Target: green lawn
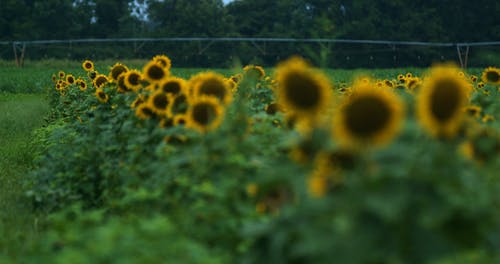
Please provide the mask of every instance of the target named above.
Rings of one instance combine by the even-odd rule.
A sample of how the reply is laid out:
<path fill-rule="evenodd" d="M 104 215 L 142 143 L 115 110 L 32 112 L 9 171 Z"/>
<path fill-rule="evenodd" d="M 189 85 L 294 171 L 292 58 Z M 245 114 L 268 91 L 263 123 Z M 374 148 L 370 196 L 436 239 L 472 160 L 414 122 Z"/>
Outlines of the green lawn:
<path fill-rule="evenodd" d="M 30 201 L 24 197 L 23 179 L 29 172 L 32 163 L 31 148 L 30 143 L 32 130 L 42 125 L 44 115 L 49 108 L 43 96 L 34 94 L 29 95 L 23 94 L 0 94 L 0 208 L 0 256 L 5 255 L 9 256 L 13 259 L 17 259 L 17 254 L 22 254 L 23 250 L 36 235 L 38 218 L 31 210 Z"/>

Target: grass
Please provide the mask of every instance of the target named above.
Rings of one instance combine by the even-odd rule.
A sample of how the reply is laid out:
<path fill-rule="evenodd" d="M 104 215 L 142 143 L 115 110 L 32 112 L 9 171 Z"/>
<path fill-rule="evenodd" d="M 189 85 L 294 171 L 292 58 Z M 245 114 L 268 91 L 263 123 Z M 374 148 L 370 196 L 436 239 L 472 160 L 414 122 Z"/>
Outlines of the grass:
<path fill-rule="evenodd" d="M 23 179 L 29 171 L 32 163 L 32 158 L 30 150 L 31 147 L 29 143 L 32 130 L 42 125 L 44 115 L 48 107 L 46 102 L 41 95 L 31 94 L 32 95 L 20 94 L 0 94 L 0 145 L 0 256 L 6 255 L 16 259 L 16 254 L 21 254 L 26 246 L 36 235 L 37 216 L 32 212 L 30 203 L 24 196 Z"/>

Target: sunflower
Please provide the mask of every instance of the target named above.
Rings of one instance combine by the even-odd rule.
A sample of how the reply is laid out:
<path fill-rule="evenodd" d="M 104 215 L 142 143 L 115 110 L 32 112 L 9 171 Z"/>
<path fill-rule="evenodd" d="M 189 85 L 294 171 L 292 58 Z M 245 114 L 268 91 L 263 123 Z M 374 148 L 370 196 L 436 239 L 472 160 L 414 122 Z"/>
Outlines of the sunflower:
<path fill-rule="evenodd" d="M 229 86 L 231 91 L 233 94 L 237 92 L 238 85 L 239 84 L 235 82 L 231 79 L 225 79 L 225 80 Z"/>
<path fill-rule="evenodd" d="M 229 79 L 230 79 L 236 83 L 239 83 L 241 81 L 242 77 L 242 75 L 240 74 L 236 74 L 234 75 L 229 77 Z"/>
<path fill-rule="evenodd" d="M 488 115 L 484 115 L 482 119 L 482 122 L 485 123 L 489 123 L 494 121 L 495 119 L 492 115 L 486 114 Z"/>
<path fill-rule="evenodd" d="M 126 87 L 125 80 L 125 74 L 121 74 L 116 81 L 116 84 L 118 92 L 123 93 L 132 91 L 127 85 Z"/>
<path fill-rule="evenodd" d="M 139 94 L 136 98 L 131 104 L 130 106 L 132 109 L 136 108 L 140 105 L 146 102 L 146 98 L 144 98 L 144 96 Z"/>
<path fill-rule="evenodd" d="M 388 80 L 387 79 L 383 81 L 385 87 L 388 88 L 394 88 L 395 86 L 396 85 L 392 82 L 394 81 Z"/>
<path fill-rule="evenodd" d="M 479 106 L 472 105 L 468 106 L 464 109 L 467 114 L 472 117 L 477 119 L 478 118 L 479 118 L 481 114 L 481 110 L 482 110 L 480 106 Z"/>
<path fill-rule="evenodd" d="M 97 77 L 98 73 L 97 71 L 89 71 L 87 74 L 90 80 L 92 80 L 92 81 Z"/>
<path fill-rule="evenodd" d="M 409 90 L 413 91 L 420 87 L 421 83 L 421 82 L 420 78 L 416 77 L 406 78 L 406 86 Z"/>
<path fill-rule="evenodd" d="M 378 146 L 383 145 L 391 141 L 399 131 L 404 117 L 404 107 L 403 103 L 392 90 L 375 88 L 373 84 L 363 84 L 359 83 L 354 86 L 352 95 L 344 99 L 334 118 L 333 134 L 340 144 L 347 146 L 354 146 L 371 145 Z"/>
<path fill-rule="evenodd" d="M 107 76 L 102 74 L 98 74 L 93 81 L 93 84 L 95 88 L 101 88 L 103 87 L 109 82 Z"/>
<path fill-rule="evenodd" d="M 63 71 L 59 71 L 58 74 L 59 78 L 62 79 L 65 77 L 65 72 Z"/>
<path fill-rule="evenodd" d="M 104 103 L 108 102 L 109 98 L 109 95 L 105 93 L 103 89 L 101 88 L 97 88 L 95 92 L 95 95 L 98 100 L 102 103 Z"/>
<path fill-rule="evenodd" d="M 186 116 L 183 114 L 178 114 L 174 116 L 173 120 L 173 124 L 176 126 L 185 125 L 186 123 Z"/>
<path fill-rule="evenodd" d="M 159 116 L 170 116 L 170 109 L 169 107 L 172 101 L 171 95 L 165 93 L 161 90 L 158 90 L 150 96 L 148 100 L 148 103 L 151 109 Z"/>
<path fill-rule="evenodd" d="M 125 78 L 124 80 L 125 84 L 129 90 L 134 90 L 132 91 L 138 92 L 142 85 L 141 86 L 142 75 L 139 71 L 135 70 L 130 70 L 125 73 Z"/>
<path fill-rule="evenodd" d="M 165 117 L 160 120 L 159 127 L 164 128 L 169 128 L 174 126 L 174 119 L 171 117 Z"/>
<path fill-rule="evenodd" d="M 174 114 L 184 113 L 186 112 L 188 108 L 190 103 L 189 101 L 189 97 L 184 93 L 179 93 L 181 94 L 177 94 L 173 99 L 173 101 L 171 107 L 171 113 Z"/>
<path fill-rule="evenodd" d="M 80 79 L 76 80 L 75 84 L 79 87 L 80 91 L 85 91 L 87 88 L 87 83 L 84 81 Z"/>
<path fill-rule="evenodd" d="M 214 97 L 219 100 L 222 104 L 226 105 L 230 103 L 232 99 L 232 95 L 229 86 L 222 75 L 212 72 L 207 72 L 203 73 L 200 73 L 193 77 L 190 81 L 194 96 L 197 97 L 206 96 L 210 96 Z"/>
<path fill-rule="evenodd" d="M 397 78 L 400 84 L 401 83 L 405 83 L 405 76 L 403 74 L 399 74 L 397 77 Z"/>
<path fill-rule="evenodd" d="M 245 75 L 253 79 L 260 80 L 265 77 L 265 72 L 263 68 L 261 66 L 253 65 L 248 65 L 243 68 Z"/>
<path fill-rule="evenodd" d="M 89 60 L 85 60 L 82 64 L 82 68 L 86 71 L 89 72 L 94 70 L 94 66 L 93 62 Z"/>
<path fill-rule="evenodd" d="M 112 66 L 109 74 L 109 78 L 111 82 L 113 82 L 118 81 L 118 77 L 122 74 L 128 72 L 128 67 L 120 63 L 116 63 L 116 64 Z"/>
<path fill-rule="evenodd" d="M 66 78 L 66 82 L 71 85 L 75 83 L 76 79 L 75 78 L 72 74 L 67 74 L 65 80 Z"/>
<path fill-rule="evenodd" d="M 57 81 L 57 77 L 54 73 L 51 78 L 51 79 L 55 84 Z"/>
<path fill-rule="evenodd" d="M 202 133 L 206 133 L 219 127 L 222 121 L 224 111 L 222 106 L 217 98 L 210 96 L 201 96 L 196 98 L 190 106 L 186 114 L 186 126 L 194 129 Z"/>
<path fill-rule="evenodd" d="M 413 77 L 412 73 L 407 73 L 405 77 L 408 78 L 412 78 Z"/>
<path fill-rule="evenodd" d="M 469 99 L 469 94 L 472 88 L 468 81 L 463 78 L 458 77 L 458 69 L 454 66 L 445 65 L 431 68 L 429 76 L 424 81 L 417 96 L 416 109 L 417 117 L 422 126 L 433 136 L 449 138 L 455 136 L 461 126 L 465 114 L 463 110 L 467 104 Z"/>
<path fill-rule="evenodd" d="M 169 57 L 165 55 L 158 55 L 154 57 L 153 56 L 153 61 L 157 62 L 159 64 L 168 71 L 171 67 L 171 61 Z"/>
<path fill-rule="evenodd" d="M 159 87 L 163 92 L 168 93 L 174 96 L 183 93 L 187 90 L 187 81 L 181 78 L 175 77 L 170 77 L 163 80 L 163 81 L 159 83 Z"/>
<path fill-rule="evenodd" d="M 488 83 L 491 84 L 496 85 L 500 84 L 500 69 L 493 67 L 487 67 L 483 72 L 481 78 L 484 83 Z"/>
<path fill-rule="evenodd" d="M 135 115 L 140 119 L 149 119 L 155 117 L 155 113 L 154 111 L 149 104 L 143 103 L 136 108 Z"/>
<path fill-rule="evenodd" d="M 165 68 L 159 63 L 153 60 L 146 64 L 143 70 L 143 78 L 151 83 L 158 83 L 162 81 L 163 79 L 169 75 L 169 69 Z"/>
<path fill-rule="evenodd" d="M 299 119 L 304 118 L 308 120 L 314 120 L 327 108 L 332 96 L 332 90 L 329 81 L 323 74 L 312 69 L 308 65 L 304 60 L 298 57 L 294 57 L 278 65 L 276 72 L 276 78 L 278 85 L 276 92 L 279 103 L 292 114 L 296 115 Z"/>
<path fill-rule="evenodd" d="M 470 79 L 472 82 L 476 82 L 478 79 L 478 77 L 474 75 L 472 75 L 471 74 Z"/>
<path fill-rule="evenodd" d="M 481 89 L 484 88 L 485 84 L 483 82 L 479 82 L 477 85 L 477 88 Z"/>

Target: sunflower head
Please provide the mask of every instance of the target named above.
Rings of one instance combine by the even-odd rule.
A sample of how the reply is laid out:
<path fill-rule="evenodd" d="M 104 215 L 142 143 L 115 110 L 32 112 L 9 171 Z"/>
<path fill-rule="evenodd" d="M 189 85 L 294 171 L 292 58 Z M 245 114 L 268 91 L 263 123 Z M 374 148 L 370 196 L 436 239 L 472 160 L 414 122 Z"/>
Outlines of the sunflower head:
<path fill-rule="evenodd" d="M 484 83 L 488 83 L 493 85 L 497 85 L 500 84 L 500 69 L 493 67 L 487 67 L 483 72 L 481 78 Z"/>
<path fill-rule="evenodd" d="M 391 141 L 399 131 L 404 117 L 404 105 L 402 102 L 392 90 L 376 88 L 372 83 L 364 84 L 358 82 L 353 88 L 352 96 L 344 98 L 342 103 L 334 117 L 333 134 L 336 140 L 343 146 L 381 146 Z"/>
<path fill-rule="evenodd" d="M 109 95 L 105 93 L 103 89 L 101 88 L 97 88 L 95 92 L 95 94 L 96 98 L 100 101 L 98 102 L 104 103 L 108 102 L 109 99 Z"/>
<path fill-rule="evenodd" d="M 129 70 L 128 67 L 120 63 L 116 63 L 116 64 L 112 66 L 110 71 L 109 76 L 110 81 L 115 82 L 119 79 L 117 78 L 122 74 L 126 73 Z"/>
<path fill-rule="evenodd" d="M 87 84 L 84 80 L 80 79 L 76 80 L 75 84 L 79 87 L 80 91 L 85 91 L 87 88 Z"/>
<path fill-rule="evenodd" d="M 476 82 L 478 79 L 478 77 L 474 75 L 471 75 L 470 78 L 471 82 Z"/>
<path fill-rule="evenodd" d="M 187 110 L 190 104 L 190 97 L 188 97 L 186 93 L 179 93 L 181 94 L 177 94 L 173 99 L 171 109 L 172 114 L 175 114 L 186 113 Z"/>
<path fill-rule="evenodd" d="M 213 130 L 220 126 L 223 118 L 223 107 L 220 102 L 217 98 L 210 96 L 200 96 L 202 97 L 195 98 L 189 108 L 186 114 L 186 126 L 196 130 L 203 133 Z"/>
<path fill-rule="evenodd" d="M 116 84 L 118 92 L 123 93 L 129 92 L 132 91 L 127 85 L 126 87 L 125 80 L 125 74 L 121 74 L 116 81 Z"/>
<path fill-rule="evenodd" d="M 75 78 L 72 74 L 67 74 L 65 80 L 66 78 L 66 82 L 71 85 L 75 83 L 76 79 Z"/>
<path fill-rule="evenodd" d="M 186 120 L 186 116 L 183 114 L 178 114 L 173 117 L 173 124 L 176 126 L 183 126 L 185 125 L 187 121 Z"/>
<path fill-rule="evenodd" d="M 154 57 L 153 56 L 153 61 L 157 62 L 159 64 L 168 71 L 170 70 L 171 66 L 171 61 L 169 57 L 165 55 L 158 55 Z"/>
<path fill-rule="evenodd" d="M 153 60 L 148 63 L 144 66 L 143 73 L 143 78 L 149 82 L 152 83 L 158 83 L 160 82 L 169 75 L 169 70 L 161 65 L 161 64 Z"/>
<path fill-rule="evenodd" d="M 96 77 L 97 77 L 98 73 L 97 71 L 89 71 L 87 74 L 87 75 L 92 82 Z"/>
<path fill-rule="evenodd" d="M 133 109 L 137 108 L 140 105 L 146 102 L 146 98 L 144 98 L 144 96 L 140 94 L 139 93 L 135 100 L 131 103 L 130 107 Z"/>
<path fill-rule="evenodd" d="M 130 70 L 126 72 L 124 76 L 124 82 L 128 89 L 133 91 L 138 92 L 142 86 L 141 82 L 142 80 L 142 74 L 137 70 Z"/>
<path fill-rule="evenodd" d="M 163 80 L 163 81 L 159 83 L 159 89 L 160 89 L 165 93 L 171 94 L 171 95 L 175 96 L 179 94 L 184 93 L 187 91 L 187 83 L 184 79 L 176 77 L 170 77 Z"/>
<path fill-rule="evenodd" d="M 222 75 L 212 72 L 206 72 L 204 73 L 200 73 L 193 77 L 190 81 L 190 85 L 193 90 L 194 97 L 211 96 L 219 100 L 222 104 L 226 105 L 230 103 L 232 99 L 232 94 L 229 86 Z"/>
<path fill-rule="evenodd" d="M 82 68 L 86 71 L 89 72 L 94 70 L 94 66 L 93 62 L 89 60 L 85 60 L 82 64 Z"/>
<path fill-rule="evenodd" d="M 294 57 L 278 65 L 276 72 L 276 79 L 278 83 L 278 87 L 275 91 L 280 104 L 294 115 L 296 115 L 299 119 L 316 120 L 322 112 L 326 110 L 331 100 L 332 94 L 332 90 L 328 79 L 321 73 L 314 70 L 302 59 L 298 57 Z"/>
<path fill-rule="evenodd" d="M 259 80 L 263 79 L 265 77 L 265 73 L 264 69 L 260 66 L 256 65 L 248 65 L 243 68 L 245 75 L 252 79 Z"/>
<path fill-rule="evenodd" d="M 158 90 L 152 94 L 148 99 L 148 103 L 151 109 L 159 116 L 170 116 L 170 107 L 172 100 L 172 96 L 166 93 L 165 94 L 162 90 Z"/>
<path fill-rule="evenodd" d="M 480 106 L 473 105 L 469 105 L 471 106 L 468 106 L 464 109 L 468 116 L 472 117 L 476 119 L 480 117 L 481 115 L 481 110 L 482 110 Z"/>
<path fill-rule="evenodd" d="M 144 103 L 142 103 L 137 107 L 135 111 L 135 115 L 140 119 L 149 119 L 155 117 L 156 115 L 154 111 L 151 107 L 150 104 Z"/>
<path fill-rule="evenodd" d="M 105 86 L 109 81 L 107 76 L 102 74 L 98 74 L 93 81 L 93 84 L 95 88 L 101 88 Z"/>
<path fill-rule="evenodd" d="M 58 74 L 59 78 L 62 79 L 65 77 L 65 72 L 63 71 L 59 71 Z"/>
<path fill-rule="evenodd" d="M 458 68 L 451 65 L 444 65 L 431 68 L 429 75 L 425 79 L 421 87 L 417 96 L 416 111 L 418 119 L 421 124 L 431 135 L 441 138 L 450 138 L 455 136 L 460 128 L 464 118 L 464 107 L 468 104 L 469 98 L 469 94 L 472 89 L 471 85 L 466 79 L 458 77 Z"/>
<path fill-rule="evenodd" d="M 274 102 L 265 106 L 265 109 L 264 109 L 267 114 L 272 115 L 276 114 L 278 112 L 283 112 L 283 107 L 279 104 L 275 102 Z"/>

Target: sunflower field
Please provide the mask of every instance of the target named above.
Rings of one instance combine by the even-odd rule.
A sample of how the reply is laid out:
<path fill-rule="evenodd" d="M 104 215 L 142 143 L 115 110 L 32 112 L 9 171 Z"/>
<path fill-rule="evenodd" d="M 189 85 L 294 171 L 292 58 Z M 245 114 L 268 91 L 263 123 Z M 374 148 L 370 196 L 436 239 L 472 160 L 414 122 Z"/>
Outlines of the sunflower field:
<path fill-rule="evenodd" d="M 89 59 L 82 63 L 84 76 L 62 70 L 53 74 L 48 93 L 50 112 L 45 126 L 35 131 L 33 142 L 34 168 L 25 181 L 26 195 L 38 213 L 47 216 L 39 224 L 44 233 L 39 239 L 27 242 L 29 250 L 20 258 L 20 262 L 77 263 L 437 263 L 500 263 L 500 69 L 491 67 L 475 72 L 464 71 L 452 64 L 440 64 L 420 72 L 404 72 L 379 79 L 368 73 L 349 80 L 336 80 L 324 70 L 315 68 L 301 57 L 292 57 L 271 69 L 250 65 L 233 70 L 230 74 L 207 70 L 184 76 L 174 76 L 170 57 L 158 54 L 142 67 L 133 68 L 119 62 L 102 72 Z"/>

